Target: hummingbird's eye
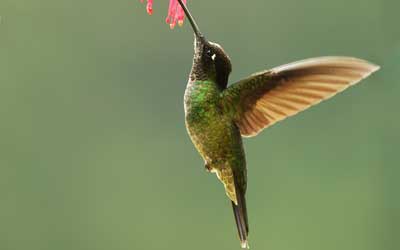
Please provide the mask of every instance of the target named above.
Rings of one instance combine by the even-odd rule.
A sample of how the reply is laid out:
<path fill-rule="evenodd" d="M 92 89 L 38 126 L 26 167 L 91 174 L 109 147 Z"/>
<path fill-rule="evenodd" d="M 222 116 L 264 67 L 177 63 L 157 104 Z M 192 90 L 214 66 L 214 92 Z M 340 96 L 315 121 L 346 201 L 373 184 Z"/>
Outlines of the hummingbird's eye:
<path fill-rule="evenodd" d="M 211 49 L 207 49 L 206 54 L 209 58 L 210 57 L 212 56 L 212 52 Z"/>

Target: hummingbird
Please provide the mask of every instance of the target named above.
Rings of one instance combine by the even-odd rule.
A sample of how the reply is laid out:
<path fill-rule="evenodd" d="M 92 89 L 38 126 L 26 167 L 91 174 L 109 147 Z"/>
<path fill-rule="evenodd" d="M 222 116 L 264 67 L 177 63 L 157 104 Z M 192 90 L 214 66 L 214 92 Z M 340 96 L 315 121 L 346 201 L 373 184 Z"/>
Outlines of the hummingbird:
<path fill-rule="evenodd" d="M 284 119 L 294 115 L 336 94 L 357 83 L 379 69 L 379 66 L 358 58 L 333 56 L 311 58 L 291 63 L 256 73 L 228 86 L 228 79 L 232 69 L 231 59 L 220 45 L 210 41 L 201 33 L 195 20 L 182 0 L 178 0 L 188 19 L 194 32 L 194 53 L 193 62 L 184 96 L 185 123 L 189 135 L 195 147 L 203 159 L 205 168 L 208 172 L 215 173 L 224 186 L 226 194 L 230 200 L 242 249 L 249 248 L 248 238 L 249 226 L 246 204 L 247 173 L 245 153 L 242 141 L 242 137 L 253 137 L 263 130 Z"/>

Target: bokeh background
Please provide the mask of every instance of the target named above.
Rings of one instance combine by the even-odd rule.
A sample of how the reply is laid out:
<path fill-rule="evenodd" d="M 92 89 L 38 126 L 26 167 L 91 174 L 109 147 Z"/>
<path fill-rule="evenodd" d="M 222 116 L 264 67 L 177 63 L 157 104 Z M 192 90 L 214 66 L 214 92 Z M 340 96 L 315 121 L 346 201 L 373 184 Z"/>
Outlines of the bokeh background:
<path fill-rule="evenodd" d="M 172 31 L 164 22 L 168 4 L 166 0 L 155 1 L 153 17 L 146 15 L 145 5 L 136 0 L 109 1 L 101 0 L 0 0 L 0 250 L 68 250 L 239 249 L 230 203 L 215 176 L 206 173 L 201 159 L 189 140 L 184 124 L 183 95 L 192 60 L 193 36 L 188 23 Z M 400 2 L 395 0 L 267 0 L 237 1 L 189 0 L 189 5 L 201 28 L 208 38 L 222 44 L 234 62 L 231 83 L 256 71 L 305 58 L 324 55 L 346 55 L 364 58 L 383 66 L 380 71 L 361 83 L 330 100 L 272 127 L 255 138 L 245 140 L 249 172 L 248 203 L 251 230 L 250 243 L 252 249 L 295 250 L 400 250 L 400 155 L 399 78 L 400 70 Z"/>

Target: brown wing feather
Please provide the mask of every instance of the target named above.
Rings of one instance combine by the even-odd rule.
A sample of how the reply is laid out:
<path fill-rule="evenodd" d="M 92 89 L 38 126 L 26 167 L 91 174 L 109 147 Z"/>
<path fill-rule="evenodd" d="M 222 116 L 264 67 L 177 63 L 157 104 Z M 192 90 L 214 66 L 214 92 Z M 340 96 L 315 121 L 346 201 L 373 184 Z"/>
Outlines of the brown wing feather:
<path fill-rule="evenodd" d="M 255 74 L 231 86 L 222 93 L 224 102 L 227 107 L 232 113 L 236 122 L 240 129 L 242 136 L 250 137 L 256 135 L 265 128 L 270 126 L 275 123 L 306 109 L 311 106 L 331 97 L 363 79 L 375 71 L 380 67 L 360 59 L 345 57 L 322 57 L 308 59 L 277 67 L 273 69 Z"/>

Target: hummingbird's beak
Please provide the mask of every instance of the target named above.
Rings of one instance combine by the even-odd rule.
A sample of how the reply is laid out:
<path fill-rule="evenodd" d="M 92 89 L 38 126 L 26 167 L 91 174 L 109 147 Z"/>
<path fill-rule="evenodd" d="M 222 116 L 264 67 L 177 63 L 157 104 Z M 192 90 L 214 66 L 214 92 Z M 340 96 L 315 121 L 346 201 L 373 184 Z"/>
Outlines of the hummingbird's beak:
<path fill-rule="evenodd" d="M 196 36 L 196 40 L 202 43 L 208 43 L 204 36 L 200 31 L 193 17 L 189 11 L 187 7 L 182 1 L 183 0 L 178 0 L 178 1 L 180 5 L 184 11 L 191 25 Z"/>

